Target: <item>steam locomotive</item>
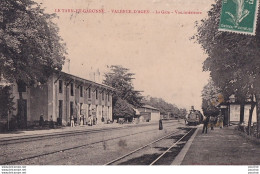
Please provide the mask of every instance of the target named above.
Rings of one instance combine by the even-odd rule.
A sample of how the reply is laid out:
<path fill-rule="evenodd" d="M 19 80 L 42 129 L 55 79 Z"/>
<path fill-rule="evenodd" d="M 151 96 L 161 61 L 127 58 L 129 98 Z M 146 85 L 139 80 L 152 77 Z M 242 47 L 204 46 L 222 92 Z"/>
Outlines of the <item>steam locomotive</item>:
<path fill-rule="evenodd" d="M 192 106 L 190 112 L 187 116 L 186 121 L 187 119 L 187 124 L 190 125 L 195 125 L 195 126 L 202 123 L 203 119 L 203 116 L 199 110 L 195 110 L 194 107 L 195 106 Z"/>

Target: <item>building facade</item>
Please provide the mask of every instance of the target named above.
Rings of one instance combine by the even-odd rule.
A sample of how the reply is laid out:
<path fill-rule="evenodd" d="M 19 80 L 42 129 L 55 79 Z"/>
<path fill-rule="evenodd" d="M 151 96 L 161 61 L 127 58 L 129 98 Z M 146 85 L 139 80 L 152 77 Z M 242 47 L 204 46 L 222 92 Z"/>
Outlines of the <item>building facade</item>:
<path fill-rule="evenodd" d="M 230 115 L 230 123 L 238 124 L 240 122 L 244 122 L 246 124 L 248 123 L 249 117 L 249 112 L 251 108 L 251 104 L 246 103 L 244 106 L 244 118 L 240 118 L 241 106 L 240 104 L 236 103 L 230 103 L 229 107 Z M 252 123 L 257 121 L 256 118 L 256 108 L 255 106 L 253 113 L 252 119 Z"/>
<path fill-rule="evenodd" d="M 18 123 L 22 127 L 26 127 L 38 121 L 42 115 L 44 120 L 57 122 L 57 124 L 64 125 L 70 125 L 71 117 L 73 116 L 76 123 L 80 123 L 87 124 L 91 121 L 97 124 L 111 120 L 112 120 L 112 96 L 114 89 L 111 87 L 72 75 L 64 72 L 57 72 L 48 79 L 47 83 L 30 87 L 28 87 L 22 84 L 12 84 L 12 95 L 15 105 L 15 109 L 12 114 L 17 115 Z"/>
<path fill-rule="evenodd" d="M 249 115 L 249 113 L 251 108 L 251 104 L 250 100 L 245 101 L 244 105 L 244 109 L 241 110 L 241 103 L 237 102 L 235 96 L 233 95 L 231 95 L 228 102 L 224 104 L 221 104 L 220 107 L 221 113 L 224 118 L 224 125 L 237 124 L 244 122 L 247 126 L 248 123 L 250 113 Z M 255 106 L 252 115 L 252 124 L 257 121 L 256 112 L 256 108 Z M 242 118 L 239 116 L 241 115 L 240 112 L 244 112 L 244 117 Z"/>

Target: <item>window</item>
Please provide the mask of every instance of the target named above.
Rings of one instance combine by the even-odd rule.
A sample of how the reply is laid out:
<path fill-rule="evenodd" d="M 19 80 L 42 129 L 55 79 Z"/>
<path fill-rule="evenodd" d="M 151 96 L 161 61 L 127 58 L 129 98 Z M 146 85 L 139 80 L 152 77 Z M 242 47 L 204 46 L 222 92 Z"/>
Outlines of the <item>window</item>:
<path fill-rule="evenodd" d="M 62 80 L 59 80 L 59 93 L 62 93 L 63 91 L 63 87 L 62 89 L 63 84 Z"/>
<path fill-rule="evenodd" d="M 83 88 L 84 87 L 80 86 L 80 97 L 83 97 Z"/>
<path fill-rule="evenodd" d="M 91 98 L 91 88 L 89 88 L 88 91 L 88 98 Z"/>
<path fill-rule="evenodd" d="M 109 94 L 107 94 L 107 101 L 109 101 Z"/>
<path fill-rule="evenodd" d="M 74 96 L 74 85 L 75 84 L 71 83 L 71 96 Z"/>
<path fill-rule="evenodd" d="M 102 92 L 102 100 L 104 100 L 104 92 Z"/>
<path fill-rule="evenodd" d="M 98 90 L 96 88 L 96 99 L 98 99 Z"/>

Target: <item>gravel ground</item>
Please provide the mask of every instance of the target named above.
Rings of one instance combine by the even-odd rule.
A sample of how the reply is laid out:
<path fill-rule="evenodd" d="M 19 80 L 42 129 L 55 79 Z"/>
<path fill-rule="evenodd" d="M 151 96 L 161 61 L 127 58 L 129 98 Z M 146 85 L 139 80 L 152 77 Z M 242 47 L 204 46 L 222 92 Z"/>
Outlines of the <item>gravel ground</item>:
<path fill-rule="evenodd" d="M 129 127 L 125 129 L 111 130 L 104 132 L 99 132 L 80 135 L 57 138 L 53 138 L 15 144 L 4 145 L 0 146 L 0 153 L 1 151 L 0 159 L 1 163 L 29 157 L 46 153 L 57 151 L 57 153 L 47 155 L 12 163 L 10 164 L 23 165 L 94 165 L 102 165 L 116 158 L 158 138 L 176 130 L 176 128 L 185 125 L 175 122 L 164 123 L 164 130 L 160 131 L 158 129 L 158 125 L 153 125 L 141 127 Z M 78 148 L 63 151 L 62 149 L 72 148 L 73 147 L 78 147 Z M 128 136 L 133 133 L 135 135 Z"/>
<path fill-rule="evenodd" d="M 183 130 L 180 130 L 173 136 L 168 137 L 157 142 L 148 146 L 133 154 L 113 164 L 114 165 L 149 165 L 173 144 L 187 132 L 187 130 Z M 170 156 L 170 157 L 166 159 L 167 163 L 171 164 L 171 163 L 174 159 L 175 156 Z M 174 148 L 170 151 L 170 152 L 174 150 Z M 178 150 L 177 154 L 179 152 Z M 161 160 L 162 159 L 158 160 L 161 161 Z"/>

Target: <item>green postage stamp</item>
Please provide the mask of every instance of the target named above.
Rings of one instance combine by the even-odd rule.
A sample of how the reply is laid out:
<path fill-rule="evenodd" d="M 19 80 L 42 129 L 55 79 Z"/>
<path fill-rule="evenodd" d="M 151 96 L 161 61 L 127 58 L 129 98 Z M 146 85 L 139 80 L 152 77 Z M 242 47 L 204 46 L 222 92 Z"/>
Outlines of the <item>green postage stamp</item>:
<path fill-rule="evenodd" d="M 238 33 L 242 33 L 246 34 L 255 35 L 256 26 L 258 9 L 258 0 L 222 0 L 222 9 L 220 19 L 219 30 L 222 31 L 229 31 Z"/>

